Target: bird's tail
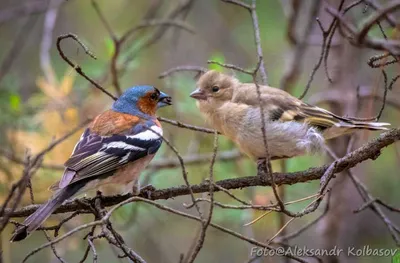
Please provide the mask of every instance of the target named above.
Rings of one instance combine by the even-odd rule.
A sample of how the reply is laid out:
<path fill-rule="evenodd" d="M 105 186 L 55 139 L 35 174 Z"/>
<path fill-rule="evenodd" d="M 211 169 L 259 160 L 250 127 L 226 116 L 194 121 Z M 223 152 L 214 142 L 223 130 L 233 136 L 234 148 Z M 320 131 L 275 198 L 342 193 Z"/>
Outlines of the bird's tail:
<path fill-rule="evenodd" d="M 42 224 L 61 204 L 67 199 L 74 195 L 80 188 L 68 186 L 63 188 L 56 192 L 52 198 L 46 203 L 40 206 L 35 212 L 25 219 L 21 226 L 18 226 L 14 232 L 10 240 L 11 242 L 18 241 L 25 239 L 32 232 L 42 225 Z"/>
<path fill-rule="evenodd" d="M 389 126 L 390 124 L 391 123 L 377 122 L 370 122 L 356 121 L 352 121 L 351 124 L 353 124 L 355 129 L 361 129 L 378 130 L 387 130 L 389 129 L 383 126 Z"/>
<path fill-rule="evenodd" d="M 303 118 L 305 122 L 309 123 L 312 126 L 318 127 L 323 133 L 324 139 L 329 139 L 337 137 L 342 135 L 347 134 L 359 129 L 378 130 L 387 130 L 386 126 L 390 125 L 389 123 L 379 122 L 363 121 L 359 121 L 344 117 L 339 116 L 332 113 L 324 109 L 306 104 L 301 104 L 301 114 L 295 117 L 299 118 Z"/>
<path fill-rule="evenodd" d="M 325 139 L 331 139 L 337 137 L 341 135 L 348 134 L 354 131 L 360 129 L 375 130 L 388 130 L 386 126 L 390 125 L 390 123 L 378 122 L 358 121 L 350 120 L 342 118 L 342 120 L 324 131 L 323 135 Z"/>

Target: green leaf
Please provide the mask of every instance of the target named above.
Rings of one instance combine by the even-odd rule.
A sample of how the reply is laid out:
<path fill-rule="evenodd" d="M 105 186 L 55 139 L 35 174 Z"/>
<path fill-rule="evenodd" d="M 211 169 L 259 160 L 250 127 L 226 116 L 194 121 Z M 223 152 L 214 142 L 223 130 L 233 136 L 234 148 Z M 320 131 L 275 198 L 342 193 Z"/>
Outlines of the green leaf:
<path fill-rule="evenodd" d="M 110 57 L 114 54 L 115 50 L 115 46 L 113 40 L 110 38 L 106 38 L 105 41 L 105 43 L 107 55 L 108 58 L 112 58 Z"/>
<path fill-rule="evenodd" d="M 19 95 L 17 94 L 11 94 L 9 97 L 9 102 L 10 108 L 12 111 L 19 112 L 21 107 L 21 99 Z"/>
<path fill-rule="evenodd" d="M 225 62 L 225 59 L 222 53 L 216 53 L 211 56 L 210 60 L 218 62 L 222 64 L 226 63 Z M 221 72 L 225 71 L 223 70 L 225 69 L 221 66 L 211 63 L 213 64 L 209 64 L 209 69 Z"/>

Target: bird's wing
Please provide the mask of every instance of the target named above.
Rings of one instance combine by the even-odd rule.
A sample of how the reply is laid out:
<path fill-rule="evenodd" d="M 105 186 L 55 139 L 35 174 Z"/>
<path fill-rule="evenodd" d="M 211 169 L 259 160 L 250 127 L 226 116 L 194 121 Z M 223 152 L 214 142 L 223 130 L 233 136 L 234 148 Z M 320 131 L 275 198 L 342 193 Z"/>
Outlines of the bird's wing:
<path fill-rule="evenodd" d="M 323 130 L 332 126 L 353 127 L 354 125 L 351 120 L 336 115 L 324 109 L 307 104 L 296 98 L 284 91 L 274 88 L 260 85 L 260 89 L 261 99 L 264 110 L 268 115 L 267 118 L 273 121 L 291 121 L 306 122 Z M 242 103 L 253 106 L 259 105 L 259 101 L 255 85 L 253 84 L 243 84 L 238 87 L 233 98 L 233 102 Z"/>
<path fill-rule="evenodd" d="M 156 153 L 162 142 L 162 129 L 154 123 L 148 122 L 138 124 L 129 131 L 131 132 L 121 135 L 101 136 L 91 132 L 89 128 L 85 131 L 80 140 L 77 144 L 72 155 L 64 165 L 66 169 L 63 177 L 60 182 L 59 189 L 78 181 L 92 177 L 103 175 L 114 171 L 120 167 L 130 162 L 135 161 L 148 155 Z"/>

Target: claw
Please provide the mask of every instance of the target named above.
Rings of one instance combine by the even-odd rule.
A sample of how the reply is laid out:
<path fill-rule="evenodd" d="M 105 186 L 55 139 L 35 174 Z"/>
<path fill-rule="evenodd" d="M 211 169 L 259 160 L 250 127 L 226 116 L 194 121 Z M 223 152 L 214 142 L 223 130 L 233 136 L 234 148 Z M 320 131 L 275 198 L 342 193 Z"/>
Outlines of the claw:
<path fill-rule="evenodd" d="M 151 199 L 151 195 L 156 189 L 153 185 L 149 184 L 145 186 L 140 189 L 140 193 L 144 193 L 147 199 Z"/>
<path fill-rule="evenodd" d="M 257 159 L 257 170 L 260 171 L 265 171 L 266 169 L 266 159 L 264 158 L 259 158 L 261 159 Z"/>
<path fill-rule="evenodd" d="M 133 196 L 138 196 L 140 193 L 140 186 L 136 184 L 132 186 L 131 192 Z"/>

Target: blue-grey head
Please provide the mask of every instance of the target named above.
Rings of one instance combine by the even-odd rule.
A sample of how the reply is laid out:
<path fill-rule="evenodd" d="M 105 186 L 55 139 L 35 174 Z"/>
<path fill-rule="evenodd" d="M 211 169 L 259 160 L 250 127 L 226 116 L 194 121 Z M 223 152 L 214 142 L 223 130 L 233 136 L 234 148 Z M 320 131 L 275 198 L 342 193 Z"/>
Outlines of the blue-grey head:
<path fill-rule="evenodd" d="M 118 112 L 125 113 L 138 116 L 147 115 L 154 116 L 158 108 L 166 106 L 173 104 L 172 103 L 171 97 L 165 93 L 161 92 L 156 88 L 152 86 L 144 85 L 135 86 L 126 90 L 114 103 L 112 107 L 113 110 Z"/>

